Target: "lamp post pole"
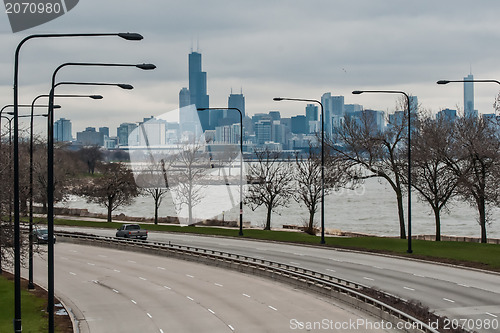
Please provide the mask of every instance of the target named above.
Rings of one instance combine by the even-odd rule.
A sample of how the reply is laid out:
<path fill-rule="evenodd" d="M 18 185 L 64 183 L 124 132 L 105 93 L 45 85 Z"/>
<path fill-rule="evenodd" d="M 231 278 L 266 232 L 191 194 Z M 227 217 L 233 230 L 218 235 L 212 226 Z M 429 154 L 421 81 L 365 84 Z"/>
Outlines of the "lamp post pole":
<path fill-rule="evenodd" d="M 36 34 L 25 37 L 18 45 L 15 50 L 14 69 L 14 78 L 13 82 L 14 94 L 14 176 L 14 241 L 15 245 L 14 256 L 14 306 L 14 315 L 13 324 L 14 332 L 22 332 L 21 313 L 21 265 L 20 242 L 20 222 L 19 199 L 19 167 L 18 144 L 18 132 L 19 128 L 17 118 L 19 114 L 18 109 L 18 90 L 19 58 L 21 47 L 29 40 L 39 38 L 83 37 L 94 37 L 115 36 L 132 41 L 138 41 L 143 39 L 142 35 L 135 33 L 77 33 L 75 34 Z"/>
<path fill-rule="evenodd" d="M 287 98 L 277 97 L 272 99 L 275 101 L 281 101 L 285 100 L 289 101 L 293 101 L 310 102 L 319 104 L 321 109 L 321 238 L 320 243 L 325 245 L 325 214 L 324 201 L 325 193 L 324 195 L 325 181 L 325 177 L 324 172 L 325 174 L 324 155 L 325 155 L 324 150 L 324 144 L 325 146 L 324 137 L 324 113 L 323 104 L 319 100 L 311 99 Z"/>
<path fill-rule="evenodd" d="M 54 139 L 53 135 L 54 119 L 54 93 L 56 87 L 63 84 L 70 85 L 112 85 L 117 86 L 123 89 L 132 89 L 132 85 L 120 84 L 94 83 L 64 82 L 60 82 L 56 84 L 56 77 L 59 70 L 67 66 L 87 66 L 110 67 L 135 67 L 144 70 L 152 70 L 157 67 L 152 64 L 128 64 L 106 63 L 64 63 L 56 68 L 52 75 L 51 88 L 49 95 L 48 130 L 48 137 L 47 162 L 48 166 L 47 171 L 47 199 L 48 203 L 47 207 L 48 245 L 48 304 L 49 326 L 49 333 L 54 333 L 54 246 L 53 242 L 54 232 L 54 170 L 53 166 L 54 160 Z"/>
<path fill-rule="evenodd" d="M 199 108 L 196 110 L 235 110 L 239 112 L 240 120 L 240 203 L 239 224 L 239 236 L 243 236 L 243 115 L 241 110 L 237 108 Z"/>
<path fill-rule="evenodd" d="M 413 253 L 412 246 L 412 235 L 411 212 L 411 111 L 410 98 L 408 94 L 402 91 L 388 90 L 356 90 L 352 92 L 352 94 L 373 93 L 401 94 L 405 96 L 407 102 L 408 124 L 407 141 L 408 149 L 407 147 L 408 170 L 408 231 L 408 244 L 407 253 Z"/>
<path fill-rule="evenodd" d="M 33 276 L 33 163 L 34 141 L 34 135 L 33 131 L 34 121 L 33 117 L 35 116 L 34 113 L 35 102 L 39 99 L 44 97 L 46 98 L 50 96 L 46 94 L 44 95 L 40 95 L 34 98 L 31 105 L 30 124 L 30 137 L 29 160 L 29 252 L 28 269 L 29 273 L 28 284 L 28 289 L 30 290 L 34 289 Z M 74 98 L 81 98 L 102 99 L 102 95 L 55 95 L 55 97 Z M 54 108 L 58 108 L 55 105 Z"/>

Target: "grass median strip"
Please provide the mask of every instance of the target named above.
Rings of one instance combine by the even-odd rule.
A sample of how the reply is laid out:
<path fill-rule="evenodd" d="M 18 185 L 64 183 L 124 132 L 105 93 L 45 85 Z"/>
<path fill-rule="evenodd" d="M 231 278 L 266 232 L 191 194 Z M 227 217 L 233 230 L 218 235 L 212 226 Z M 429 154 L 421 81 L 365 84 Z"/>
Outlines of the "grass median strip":
<path fill-rule="evenodd" d="M 387 237 L 327 237 L 325 246 L 396 255 L 437 261 L 491 270 L 500 271 L 500 244 L 486 244 L 467 242 L 434 241 L 412 240 L 414 254 L 406 254 L 407 240 Z M 320 237 L 298 232 L 272 230 L 268 231 L 257 229 L 245 229 L 243 238 L 293 243 L 311 245 L 319 245 Z M 239 238 L 237 229 L 210 227 L 204 227 L 143 224 L 139 223 L 142 228 L 152 231 L 174 232 L 231 237 Z M 59 225 L 104 228 L 116 229 L 122 226 L 122 222 L 107 222 L 64 219 L 56 219 L 54 224 Z M 37 219 L 37 222 L 43 223 L 46 219 Z"/>

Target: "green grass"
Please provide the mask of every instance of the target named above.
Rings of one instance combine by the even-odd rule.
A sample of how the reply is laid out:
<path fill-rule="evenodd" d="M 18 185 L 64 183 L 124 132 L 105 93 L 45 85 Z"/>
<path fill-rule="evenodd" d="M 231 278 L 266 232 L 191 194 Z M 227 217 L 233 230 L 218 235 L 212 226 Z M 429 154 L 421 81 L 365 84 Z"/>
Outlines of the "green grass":
<path fill-rule="evenodd" d="M 21 290 L 21 300 L 22 326 L 23 332 L 28 332 L 37 333 L 47 331 L 48 326 L 46 312 L 42 311 L 46 308 L 46 299 L 41 299 L 31 294 L 26 290 Z M 0 276 L 0 332 L 13 332 L 14 305 L 14 282 L 9 280 L 4 276 Z"/>
<path fill-rule="evenodd" d="M 500 271 L 500 245 L 463 242 L 455 242 L 443 241 L 439 242 L 418 240 L 412 240 L 413 255 L 406 253 L 408 241 L 403 239 L 379 237 L 326 237 L 326 246 L 336 247 L 404 256 L 452 263 Z M 296 243 L 312 245 L 320 245 L 320 236 L 312 236 L 305 233 L 285 231 L 268 231 L 256 229 L 245 229 L 243 238 Z M 238 237 L 238 229 L 231 229 L 211 227 L 200 227 L 186 226 L 186 227 L 167 225 L 141 224 L 142 228 L 154 231 L 175 232 L 232 237 Z M 55 219 L 55 225 L 62 225 L 118 229 L 122 223 L 114 222 L 103 222 L 59 219 Z M 45 219 L 36 219 L 41 223 Z"/>

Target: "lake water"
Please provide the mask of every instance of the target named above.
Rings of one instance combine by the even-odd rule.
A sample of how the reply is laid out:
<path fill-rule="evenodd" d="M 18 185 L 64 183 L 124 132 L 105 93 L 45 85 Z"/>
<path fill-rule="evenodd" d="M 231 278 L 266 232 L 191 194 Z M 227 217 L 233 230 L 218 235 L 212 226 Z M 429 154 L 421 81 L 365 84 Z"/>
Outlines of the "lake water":
<path fill-rule="evenodd" d="M 399 236 L 399 224 L 397 214 L 396 197 L 390 186 L 376 179 L 368 179 L 362 186 L 355 190 L 343 190 L 331 193 L 325 197 L 325 228 L 387 236 Z M 480 228 L 477 222 L 477 212 L 465 202 L 455 202 L 450 205 L 449 213 L 443 212 L 441 218 L 441 227 L 442 235 L 448 235 L 480 237 Z M 419 200 L 417 193 L 412 191 L 412 234 L 434 234 L 434 216 L 429 205 Z M 303 225 L 308 219 L 308 213 L 306 208 L 291 200 L 288 207 L 281 207 L 278 214 L 273 212 L 272 219 L 272 227 L 279 228 L 284 224 L 290 224 Z M 229 191 L 222 189 L 209 194 L 209 201 L 197 207 L 198 215 L 222 218 L 222 214 L 218 207 L 231 206 L 222 194 Z M 138 197 L 131 206 L 117 208 L 114 214 L 122 213 L 129 216 L 154 217 L 154 200 L 150 197 Z M 106 213 L 105 209 L 95 204 L 88 203 L 82 198 L 71 196 L 68 201 L 58 204 L 59 207 L 86 208 L 91 212 L 100 213 Z M 244 205 L 244 221 L 250 221 L 253 226 L 259 227 L 265 225 L 266 215 L 265 207 L 261 207 L 254 211 Z M 496 208 L 491 211 L 493 221 L 488 227 L 488 238 L 500 238 L 500 209 Z M 176 216 L 176 211 L 171 197 L 166 195 L 160 207 L 160 216 Z M 239 220 L 239 208 L 235 207 L 224 212 L 224 220 Z M 315 218 L 319 224 L 320 214 L 319 210 Z M 407 217 L 406 208 L 407 198 L 405 196 L 405 221 Z M 237 196 L 232 196 L 232 201 L 237 203 Z M 223 206 L 219 203 L 224 200 Z"/>

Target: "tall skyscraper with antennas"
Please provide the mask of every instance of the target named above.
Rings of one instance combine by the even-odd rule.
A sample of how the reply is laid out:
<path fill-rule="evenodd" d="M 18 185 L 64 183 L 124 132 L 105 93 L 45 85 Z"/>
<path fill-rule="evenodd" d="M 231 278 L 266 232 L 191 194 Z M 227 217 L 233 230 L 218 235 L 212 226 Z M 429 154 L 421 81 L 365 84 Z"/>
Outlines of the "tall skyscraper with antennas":
<path fill-rule="evenodd" d="M 464 82 L 464 116 L 468 117 L 473 116 L 473 117 L 477 117 L 477 112 L 474 108 L 474 83 L 472 82 Z M 473 76 L 474 75 L 470 74 L 468 76 L 464 77 L 464 81 L 473 81 Z"/>
<path fill-rule="evenodd" d="M 190 103 L 195 104 L 196 108 L 209 108 L 209 97 L 207 93 L 207 73 L 202 71 L 202 57 L 201 53 L 193 51 L 189 55 L 189 87 Z M 205 110 L 206 111 L 198 111 L 198 114 L 203 131 L 207 130 L 209 127 L 209 112 Z"/>

